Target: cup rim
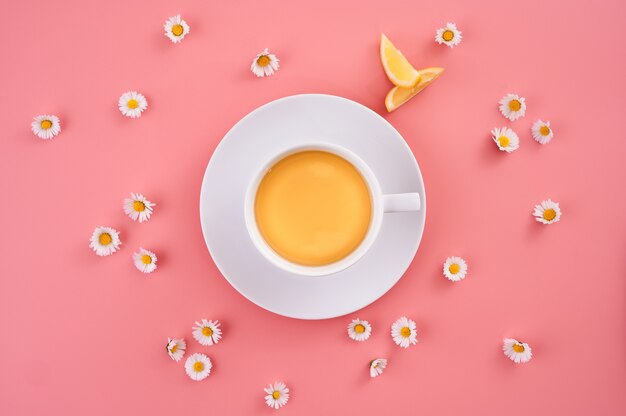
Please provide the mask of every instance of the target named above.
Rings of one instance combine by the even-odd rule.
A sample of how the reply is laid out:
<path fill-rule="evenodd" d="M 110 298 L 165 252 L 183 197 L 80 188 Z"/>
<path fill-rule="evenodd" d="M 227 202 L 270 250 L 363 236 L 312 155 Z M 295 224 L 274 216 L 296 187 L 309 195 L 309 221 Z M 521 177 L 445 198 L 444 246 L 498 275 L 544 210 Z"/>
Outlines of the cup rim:
<path fill-rule="evenodd" d="M 327 276 L 344 270 L 353 265 L 365 255 L 376 239 L 381 228 L 383 212 L 382 193 L 380 186 L 374 174 L 366 163 L 354 153 L 342 146 L 327 142 L 319 141 L 312 142 L 286 148 L 278 152 L 266 162 L 260 168 L 250 181 L 244 200 L 244 218 L 248 233 L 255 247 L 266 259 L 279 268 L 293 274 L 311 277 L 318 277 Z M 354 166 L 361 175 L 368 188 L 372 208 L 370 222 L 367 233 L 359 245 L 347 256 L 335 262 L 319 266 L 306 266 L 289 261 L 273 250 L 261 234 L 256 223 L 254 208 L 258 187 L 268 170 L 281 160 L 290 155 L 309 150 L 325 151 L 336 155 L 344 159 Z"/>

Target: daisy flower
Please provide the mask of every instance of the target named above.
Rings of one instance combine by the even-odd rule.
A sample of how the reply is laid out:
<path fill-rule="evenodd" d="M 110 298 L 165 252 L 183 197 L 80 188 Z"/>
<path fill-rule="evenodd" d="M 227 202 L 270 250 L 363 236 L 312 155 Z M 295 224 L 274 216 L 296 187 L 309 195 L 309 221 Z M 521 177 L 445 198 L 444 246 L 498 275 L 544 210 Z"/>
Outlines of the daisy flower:
<path fill-rule="evenodd" d="M 519 138 L 515 132 L 511 129 L 506 127 L 500 128 L 495 128 L 491 131 L 492 137 L 494 141 L 497 145 L 500 150 L 505 152 L 510 153 L 519 148 Z"/>
<path fill-rule="evenodd" d="M 164 25 L 165 35 L 174 43 L 178 43 L 190 32 L 190 28 L 186 22 L 178 15 L 175 16 L 171 17 L 166 21 Z"/>
<path fill-rule="evenodd" d="M 147 108 L 148 104 L 146 98 L 141 94 L 135 91 L 129 91 L 121 95 L 118 102 L 118 106 L 121 113 L 126 116 L 132 118 L 136 118 L 140 117 L 143 111 Z"/>
<path fill-rule="evenodd" d="M 222 337 L 222 332 L 219 327 L 221 324 L 216 320 L 207 320 L 203 318 L 200 322 L 196 322 L 197 327 L 192 327 L 193 331 L 193 336 L 201 345 L 208 346 L 212 345 L 217 344 Z"/>
<path fill-rule="evenodd" d="M 155 204 L 146 199 L 142 194 L 131 193 L 131 198 L 124 199 L 123 204 L 123 208 L 125 212 L 131 219 L 137 221 L 138 219 L 140 223 L 148 220 L 152 214 Z"/>
<path fill-rule="evenodd" d="M 38 137 L 45 140 L 51 139 L 59 134 L 61 130 L 60 121 L 58 117 L 54 115 L 41 115 L 34 117 L 34 120 L 31 124 L 31 128 L 34 134 Z"/>
<path fill-rule="evenodd" d="M 503 116 L 512 121 L 514 121 L 524 116 L 525 114 L 526 106 L 524 97 L 521 97 L 516 94 L 506 94 L 499 102 L 499 109 Z"/>
<path fill-rule="evenodd" d="M 208 377 L 210 374 L 212 366 L 212 363 L 209 357 L 204 354 L 200 353 L 195 353 L 188 357 L 185 363 L 185 369 L 187 374 L 192 380 L 196 381 L 200 381 Z"/>
<path fill-rule="evenodd" d="M 437 29 L 435 39 L 438 44 L 445 44 L 451 48 L 457 45 L 461 42 L 462 38 L 461 31 L 459 31 L 454 23 L 448 22 L 445 27 Z"/>
<path fill-rule="evenodd" d="M 416 338 L 417 335 L 415 322 L 405 317 L 402 317 L 392 324 L 391 333 L 393 339 L 396 344 L 403 348 L 406 348 L 417 343 L 418 342 Z"/>
<path fill-rule="evenodd" d="M 274 384 L 270 384 L 268 388 L 264 388 L 264 390 L 267 394 L 265 397 L 265 401 L 268 406 L 273 408 L 278 409 L 283 406 L 288 402 L 290 396 L 289 394 L 289 390 L 283 382 L 276 381 Z"/>
<path fill-rule="evenodd" d="M 443 273 L 445 277 L 454 282 L 459 281 L 465 278 L 468 268 L 467 264 L 463 258 L 455 256 L 453 256 L 446 259 L 443 266 Z"/>
<path fill-rule="evenodd" d="M 548 199 L 535 206 L 533 213 L 533 215 L 537 221 L 546 224 L 551 224 L 559 221 L 561 217 L 561 211 L 557 202 L 554 202 L 550 199 Z"/>
<path fill-rule="evenodd" d="M 173 360 L 177 362 L 181 360 L 185 353 L 186 347 L 186 343 L 184 339 L 173 338 L 175 339 L 168 338 L 168 342 L 166 347 L 168 354 Z"/>
<path fill-rule="evenodd" d="M 529 361 L 532 357 L 532 350 L 530 346 L 526 343 L 521 342 L 511 338 L 506 338 L 508 339 L 504 339 L 502 348 L 505 355 L 509 358 L 516 363 L 525 363 Z"/>
<path fill-rule="evenodd" d="M 550 126 L 550 121 L 545 122 L 541 120 L 537 120 L 532 126 L 531 131 L 532 131 L 532 135 L 535 140 L 541 144 L 546 144 L 552 140 L 553 136 L 553 132 Z"/>
<path fill-rule="evenodd" d="M 136 268 L 140 271 L 147 274 L 153 272 L 157 267 L 156 263 L 157 261 L 157 256 L 151 251 L 140 248 L 139 251 L 133 254 L 133 262 Z"/>
<path fill-rule="evenodd" d="M 90 247 L 95 251 L 98 256 L 107 256 L 116 252 L 121 244 L 121 241 L 119 237 L 119 232 L 112 228 L 100 226 L 102 227 L 96 227 L 90 239 Z"/>
<path fill-rule="evenodd" d="M 252 62 L 251 66 L 251 70 L 257 77 L 270 76 L 279 69 L 279 59 L 273 54 L 269 53 L 268 49 L 266 47 L 262 52 L 257 55 Z"/>
<path fill-rule="evenodd" d="M 365 341 L 370 337 L 372 329 L 368 321 L 356 319 L 349 324 L 347 328 L 348 334 L 350 338 L 356 341 Z"/>
<path fill-rule="evenodd" d="M 370 362 L 370 376 L 373 378 L 378 376 L 382 374 L 387 365 L 387 360 L 383 358 L 378 358 L 380 359 L 375 359 Z"/>

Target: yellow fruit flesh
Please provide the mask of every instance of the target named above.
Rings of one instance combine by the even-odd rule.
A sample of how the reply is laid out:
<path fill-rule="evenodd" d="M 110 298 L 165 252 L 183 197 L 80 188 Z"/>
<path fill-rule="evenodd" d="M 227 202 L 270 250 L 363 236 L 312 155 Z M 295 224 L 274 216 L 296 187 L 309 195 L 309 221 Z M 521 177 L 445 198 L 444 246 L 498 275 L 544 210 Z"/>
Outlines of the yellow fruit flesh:
<path fill-rule="evenodd" d="M 390 113 L 411 99 L 434 81 L 444 70 L 444 68 L 436 67 L 429 67 L 418 71 L 420 75 L 420 80 L 414 87 L 410 88 L 395 87 L 390 90 L 385 100 L 385 106 Z"/>
<path fill-rule="evenodd" d="M 417 85 L 420 80 L 420 74 L 408 61 L 403 55 L 391 42 L 384 34 L 382 34 L 380 44 L 380 58 L 385 72 L 390 81 L 397 86 L 407 88 L 411 88 Z"/>

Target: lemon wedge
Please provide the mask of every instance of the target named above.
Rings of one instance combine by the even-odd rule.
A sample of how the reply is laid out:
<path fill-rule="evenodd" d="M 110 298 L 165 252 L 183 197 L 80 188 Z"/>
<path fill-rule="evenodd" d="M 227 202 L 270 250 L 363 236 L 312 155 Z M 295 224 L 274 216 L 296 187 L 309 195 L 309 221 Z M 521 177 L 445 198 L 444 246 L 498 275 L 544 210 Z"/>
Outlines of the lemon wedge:
<path fill-rule="evenodd" d="M 382 65 L 387 76 L 394 85 L 405 88 L 411 88 L 417 85 L 421 77 L 418 72 L 408 61 L 403 55 L 391 42 L 384 34 L 382 34 L 380 44 L 380 57 Z"/>
<path fill-rule="evenodd" d="M 397 86 L 391 89 L 388 93 L 385 100 L 385 106 L 390 113 L 405 103 L 433 82 L 444 70 L 444 68 L 438 67 L 429 67 L 417 71 L 420 76 L 418 83 L 413 88 L 405 88 Z"/>

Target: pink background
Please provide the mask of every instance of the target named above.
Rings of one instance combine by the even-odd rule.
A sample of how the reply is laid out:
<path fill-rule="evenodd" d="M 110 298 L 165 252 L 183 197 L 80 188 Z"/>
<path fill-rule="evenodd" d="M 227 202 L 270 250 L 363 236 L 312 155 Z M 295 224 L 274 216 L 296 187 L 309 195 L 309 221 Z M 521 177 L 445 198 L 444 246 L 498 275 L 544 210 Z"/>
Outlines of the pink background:
<path fill-rule="evenodd" d="M 293 397 L 281 414 L 454 414 L 622 414 L 626 411 L 625 306 L 625 142 L 623 131 L 626 5 L 619 1 L 430 2 L 402 1 L 231 2 L 110 0 L 101 2 L 37 1 L 4 2 L 0 70 L 1 164 L 0 317 L 3 351 L 0 355 L 0 415 L 273 414 L 263 401 L 263 387 L 278 379 L 288 383 Z M 429 214 L 422 244 L 409 271 L 386 296 L 360 312 L 333 320 L 306 322 L 273 315 L 244 300 L 219 274 L 203 242 L 197 209 L 201 179 L 214 147 L 236 121 L 257 106 L 282 96 L 309 92 L 330 93 L 356 100 L 383 114 L 401 132 L 414 152 L 425 177 Z M 446 72 L 433 85 L 396 113 L 385 115 L 383 99 L 390 85 L 380 67 L 377 50 L 380 33 L 384 31 L 416 66 L 445 66 Z M 206 352 L 216 364 L 211 377 L 195 383 L 164 353 L 167 336 L 186 337 L 190 352 Z M 123 243 L 120 253 L 101 259 L 88 249 L 88 238 L 98 224 L 119 228 Z M 141 192 L 158 204 L 152 219 L 146 224 L 133 223 L 122 213 L 121 202 L 132 192 Z M 420 343 L 406 351 L 395 346 L 388 334 L 390 324 L 404 313 L 417 321 Z M 225 336 L 218 346 L 202 347 L 191 338 L 191 325 L 202 317 L 222 320 Z M 121 93 L 133 88 L 146 94 L 150 108 L 137 121 L 123 117 L 115 106 Z M 251 57 L 267 46 L 282 59 L 280 72 L 270 79 L 258 79 L 249 72 Z M 51 142 L 40 141 L 29 130 L 33 115 L 53 113 L 61 116 L 63 132 Z M 529 364 L 517 366 L 501 355 L 501 340 L 510 335 L 531 343 L 535 356 Z M 527 117 L 511 123 L 498 114 L 496 101 L 508 91 L 527 97 Z M 529 216 L 534 204 L 549 197 L 562 203 L 562 222 L 543 227 Z M 520 134 L 521 148 L 511 155 L 500 153 L 488 136 L 493 127 L 510 125 Z M 450 255 L 462 255 L 469 263 L 469 277 L 455 285 L 441 277 L 442 262 Z M 191 26 L 191 34 L 176 46 L 161 34 L 164 20 L 180 12 Z M 159 270 L 145 277 L 132 267 L 131 254 L 141 245 L 159 254 Z M 463 32 L 463 43 L 453 50 L 433 43 L 435 29 L 453 20 Z M 347 339 L 344 326 L 354 317 L 368 319 L 375 329 L 369 341 L 358 344 Z M 529 128 L 538 117 L 551 120 L 557 137 L 543 147 L 531 140 Z M 369 380 L 366 363 L 374 357 L 388 357 L 390 366 L 381 378 Z"/>

